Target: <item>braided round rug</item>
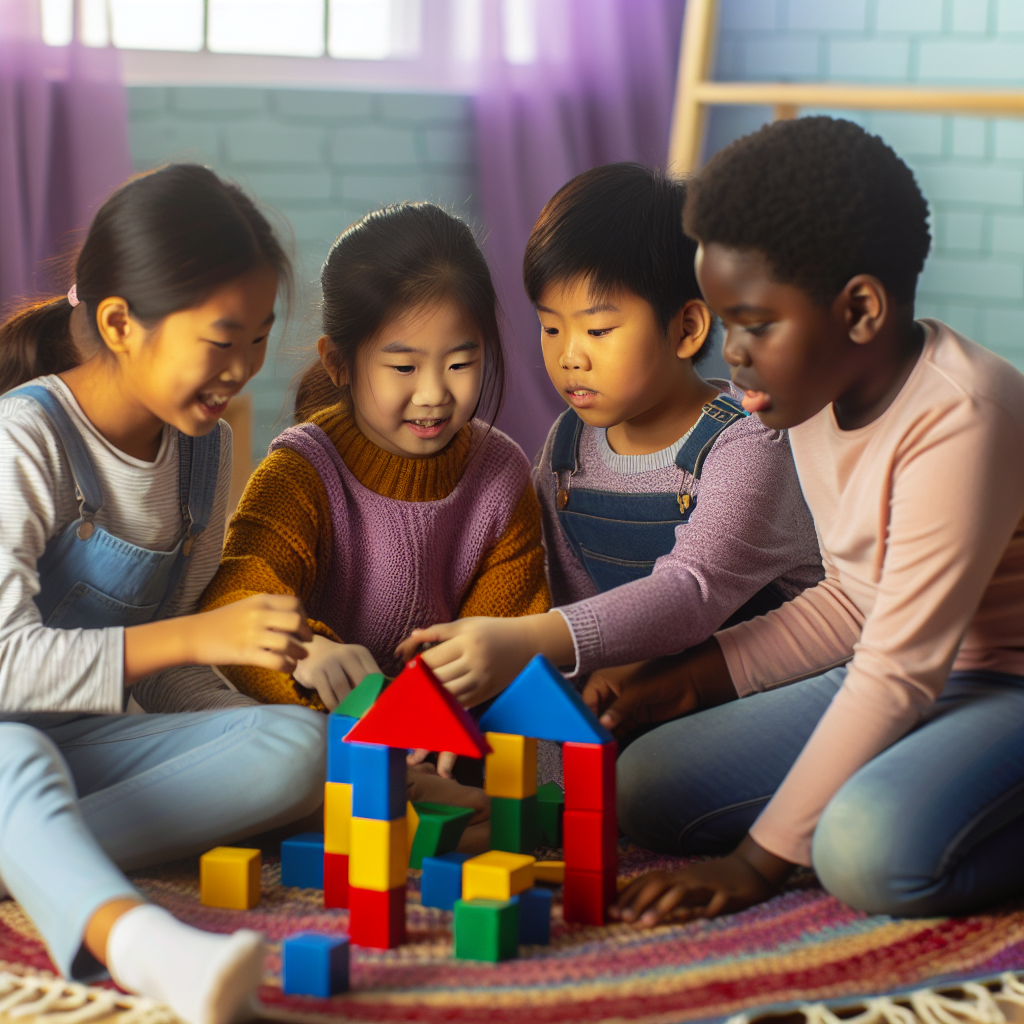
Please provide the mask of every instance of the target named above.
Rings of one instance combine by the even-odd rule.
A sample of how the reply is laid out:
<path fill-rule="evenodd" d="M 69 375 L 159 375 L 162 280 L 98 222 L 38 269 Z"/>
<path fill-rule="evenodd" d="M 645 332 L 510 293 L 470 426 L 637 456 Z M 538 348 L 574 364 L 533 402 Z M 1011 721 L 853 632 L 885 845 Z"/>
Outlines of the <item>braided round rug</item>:
<path fill-rule="evenodd" d="M 452 959 L 451 914 L 420 906 L 418 877 L 409 877 L 408 944 L 385 953 L 356 947 L 352 952 L 352 991 L 329 1000 L 285 995 L 280 988 L 280 942 L 295 931 L 346 933 L 348 911 L 323 909 L 320 891 L 281 887 L 278 861 L 263 865 L 261 904 L 249 912 L 204 908 L 199 901 L 197 860 L 188 860 L 135 874 L 140 890 L 184 921 L 221 933 L 245 926 L 265 932 L 270 950 L 260 997 L 266 1018 L 324 1024 L 341 1020 L 361 1022 L 483 1022 L 676 1024 L 727 1017 L 757 1008 L 896 992 L 1024 969 L 1024 904 L 1019 901 L 984 914 L 964 918 L 901 920 L 857 913 L 821 891 L 811 873 L 800 873 L 784 892 L 768 903 L 731 916 L 639 931 L 623 924 L 598 928 L 564 924 L 556 895 L 550 947 L 521 947 L 521 957 L 497 965 Z M 37 933 L 12 900 L 0 902 L 0 960 L 29 971 L 53 969 Z M 623 849 L 620 883 L 646 870 L 683 863 L 628 847 Z"/>

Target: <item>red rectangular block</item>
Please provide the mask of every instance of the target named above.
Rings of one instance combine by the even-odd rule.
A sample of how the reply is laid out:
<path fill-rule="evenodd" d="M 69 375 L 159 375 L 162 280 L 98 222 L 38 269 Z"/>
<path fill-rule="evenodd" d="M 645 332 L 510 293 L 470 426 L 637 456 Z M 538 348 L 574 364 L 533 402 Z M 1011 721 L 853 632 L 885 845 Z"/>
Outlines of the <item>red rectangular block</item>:
<path fill-rule="evenodd" d="M 324 907 L 329 908 L 347 908 L 349 904 L 349 854 L 325 853 L 324 858 Z"/>
<path fill-rule="evenodd" d="M 564 858 L 567 870 L 602 871 L 609 869 L 615 872 L 618 866 L 617 848 L 618 840 L 618 826 L 614 810 L 598 811 L 565 809 L 563 816 L 563 836 Z"/>
<path fill-rule="evenodd" d="M 395 948 L 405 941 L 405 919 L 406 887 L 402 886 L 385 891 L 368 890 L 352 886 L 349 890 L 349 937 L 351 942 L 362 946 L 381 949 Z"/>
<path fill-rule="evenodd" d="M 574 871 L 566 869 L 563 896 L 563 915 L 566 922 L 601 926 L 605 923 L 607 916 L 607 909 L 617 897 L 616 872 L 610 869 L 602 872 Z"/>
<path fill-rule="evenodd" d="M 603 744 L 592 744 L 569 742 L 563 744 L 563 767 L 566 810 L 602 810 L 615 808 L 617 742 L 611 741 Z"/>

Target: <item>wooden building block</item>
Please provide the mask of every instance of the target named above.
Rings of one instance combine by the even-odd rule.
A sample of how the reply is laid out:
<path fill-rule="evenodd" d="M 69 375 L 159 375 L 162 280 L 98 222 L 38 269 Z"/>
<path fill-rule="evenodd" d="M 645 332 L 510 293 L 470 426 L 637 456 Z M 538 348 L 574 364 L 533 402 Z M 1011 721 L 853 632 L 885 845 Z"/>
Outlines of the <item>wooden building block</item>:
<path fill-rule="evenodd" d="M 538 821 L 538 803 L 536 795 L 519 800 L 510 798 L 491 797 L 491 845 L 493 849 L 517 853 L 532 853 L 540 843 L 540 831 Z"/>
<path fill-rule="evenodd" d="M 469 859 L 464 863 L 462 875 L 463 882 L 462 899 L 468 901 L 476 899 L 506 900 L 532 886 L 534 881 L 533 866 L 535 862 L 534 857 L 493 850 Z"/>
<path fill-rule="evenodd" d="M 407 838 L 407 856 L 411 861 L 412 852 L 419 823 L 419 816 L 412 802 L 406 801 L 406 818 L 407 824 L 406 828 Z"/>
<path fill-rule="evenodd" d="M 379 891 L 386 891 L 406 884 L 408 848 L 406 834 L 406 821 L 404 817 L 389 821 L 353 816 L 349 868 L 350 887 Z"/>
<path fill-rule="evenodd" d="M 517 896 L 519 907 L 519 943 L 529 945 L 547 945 L 550 941 L 550 931 L 552 896 L 552 890 L 534 887 L 524 891 Z"/>
<path fill-rule="evenodd" d="M 462 897 L 462 871 L 464 863 L 471 858 L 469 854 L 451 852 L 434 857 L 430 856 L 423 857 L 421 885 L 421 904 L 426 907 L 433 907 L 448 911 L 453 910 L 455 902 Z"/>
<path fill-rule="evenodd" d="M 324 853 L 324 881 L 323 885 L 324 897 L 324 907 L 329 908 L 347 908 L 349 904 L 349 856 L 345 854 Z"/>
<path fill-rule="evenodd" d="M 384 892 L 359 888 L 352 886 L 349 891 L 350 914 L 349 921 L 349 937 L 353 943 L 366 947 L 384 949 L 395 948 L 405 941 L 405 915 L 406 889 L 404 885 Z"/>
<path fill-rule="evenodd" d="M 324 834 L 325 852 L 350 854 L 352 807 L 352 784 L 346 783 L 326 782 L 325 786 L 324 803 Z"/>
<path fill-rule="evenodd" d="M 349 936 L 311 933 L 299 933 L 285 939 L 282 948 L 282 989 L 286 995 L 307 995 L 325 998 L 347 991 L 349 987 Z"/>
<path fill-rule="evenodd" d="M 566 873 L 563 894 L 563 914 L 566 922 L 594 925 L 602 925 L 606 922 L 607 909 L 617 896 L 616 873 L 610 870 L 601 872 L 577 871 L 569 869 Z"/>
<path fill-rule="evenodd" d="M 535 881 L 556 885 L 563 885 L 565 876 L 566 866 L 564 861 L 537 861 L 534 866 Z"/>
<path fill-rule="evenodd" d="M 257 905 L 260 899 L 261 850 L 255 849 L 222 847 L 212 849 L 200 858 L 200 875 L 201 903 L 206 906 L 233 909 L 249 909 Z"/>
<path fill-rule="evenodd" d="M 327 781 L 339 783 L 351 783 L 349 760 L 350 746 L 344 742 L 345 737 L 358 720 L 354 717 L 340 714 L 337 709 L 328 716 L 327 757 Z"/>
<path fill-rule="evenodd" d="M 537 739 L 522 736 L 492 732 L 484 736 L 492 749 L 485 762 L 485 791 L 489 796 L 519 799 L 534 795 L 537 791 Z"/>
<path fill-rule="evenodd" d="M 564 840 L 564 856 L 568 870 L 602 871 L 608 868 L 617 871 L 618 862 L 617 849 L 619 832 L 614 810 L 608 811 L 570 810 L 566 809 L 563 820 Z"/>
<path fill-rule="evenodd" d="M 515 957 L 518 952 L 518 902 L 511 900 L 476 899 L 472 900 L 458 900 L 455 905 L 453 926 L 455 958 L 497 962 Z"/>
<path fill-rule="evenodd" d="M 562 847 L 562 816 L 564 809 L 564 795 L 561 787 L 556 782 L 550 782 L 539 786 L 537 790 L 538 808 L 538 823 L 540 835 L 540 842 L 554 848 Z"/>
<path fill-rule="evenodd" d="M 406 749 L 347 741 L 350 748 L 349 763 L 353 786 L 352 807 L 352 816 L 387 821 L 404 817 L 406 801 Z"/>
<path fill-rule="evenodd" d="M 597 743 L 563 743 L 563 774 L 566 810 L 596 810 L 615 809 L 617 742 Z"/>
<path fill-rule="evenodd" d="M 369 674 L 352 690 L 335 711 L 340 714 L 360 720 L 370 709 L 390 682 L 384 675 L 378 672 Z"/>
<path fill-rule="evenodd" d="M 472 809 L 427 802 L 419 802 L 414 805 L 418 818 L 418 825 L 415 839 L 412 843 L 409 864 L 409 868 L 420 869 L 424 856 L 435 856 L 454 851 L 465 829 L 474 813 Z"/>
<path fill-rule="evenodd" d="M 323 889 L 324 853 L 324 835 L 315 833 L 302 833 L 281 842 L 281 885 L 288 886 L 319 889 Z"/>

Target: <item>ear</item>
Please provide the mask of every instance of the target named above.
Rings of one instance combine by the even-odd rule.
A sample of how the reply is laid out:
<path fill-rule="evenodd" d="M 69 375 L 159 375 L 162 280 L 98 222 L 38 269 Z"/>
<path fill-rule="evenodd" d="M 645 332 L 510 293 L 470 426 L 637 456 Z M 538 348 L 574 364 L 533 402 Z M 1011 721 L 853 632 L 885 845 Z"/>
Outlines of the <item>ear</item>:
<path fill-rule="evenodd" d="M 856 344 L 867 344 L 878 335 L 893 308 L 890 297 L 881 281 L 872 275 L 863 274 L 852 277 L 838 297 L 837 302 L 841 304 L 841 310 L 850 340 Z"/>
<path fill-rule="evenodd" d="M 129 305 L 123 298 L 114 296 L 103 299 L 96 308 L 96 325 L 104 343 L 114 354 L 124 354 L 127 350 L 129 341 L 137 326 L 131 319 Z"/>
<path fill-rule="evenodd" d="M 335 386 L 340 389 L 350 383 L 348 369 L 338 357 L 338 352 L 336 347 L 329 336 L 323 335 L 318 339 L 317 346 L 318 352 L 321 362 Z"/>
<path fill-rule="evenodd" d="M 675 340 L 677 357 L 682 359 L 691 358 L 701 349 L 712 327 L 712 315 L 707 305 L 701 300 L 694 299 L 687 302 L 671 321 L 669 327 L 670 336 Z"/>

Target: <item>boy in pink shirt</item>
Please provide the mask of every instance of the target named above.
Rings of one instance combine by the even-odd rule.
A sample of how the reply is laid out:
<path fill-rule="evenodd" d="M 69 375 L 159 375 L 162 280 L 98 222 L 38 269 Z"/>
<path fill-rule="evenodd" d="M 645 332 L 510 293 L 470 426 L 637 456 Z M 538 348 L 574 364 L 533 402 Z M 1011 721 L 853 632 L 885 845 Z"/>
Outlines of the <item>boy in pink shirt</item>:
<path fill-rule="evenodd" d="M 725 355 L 748 408 L 774 429 L 788 428 L 800 482 L 818 530 L 826 578 L 769 614 L 727 629 L 670 662 L 650 663 L 620 681 L 595 678 L 586 697 L 620 735 L 653 721 L 667 721 L 632 744 L 619 761 L 619 820 L 627 834 L 646 846 L 683 853 L 727 853 L 726 857 L 638 879 L 620 895 L 617 916 L 649 925 L 668 913 L 711 916 L 767 900 L 798 864 L 813 866 L 826 889 L 861 910 L 905 916 L 962 914 L 1024 890 L 1024 458 L 1024 378 L 1013 366 L 935 320 L 913 320 L 915 284 L 929 247 L 926 204 L 910 171 L 886 145 L 850 122 L 821 117 L 774 123 L 717 154 L 696 180 L 686 211 L 686 230 L 700 242 L 696 264 L 703 294 L 726 327 Z"/>

